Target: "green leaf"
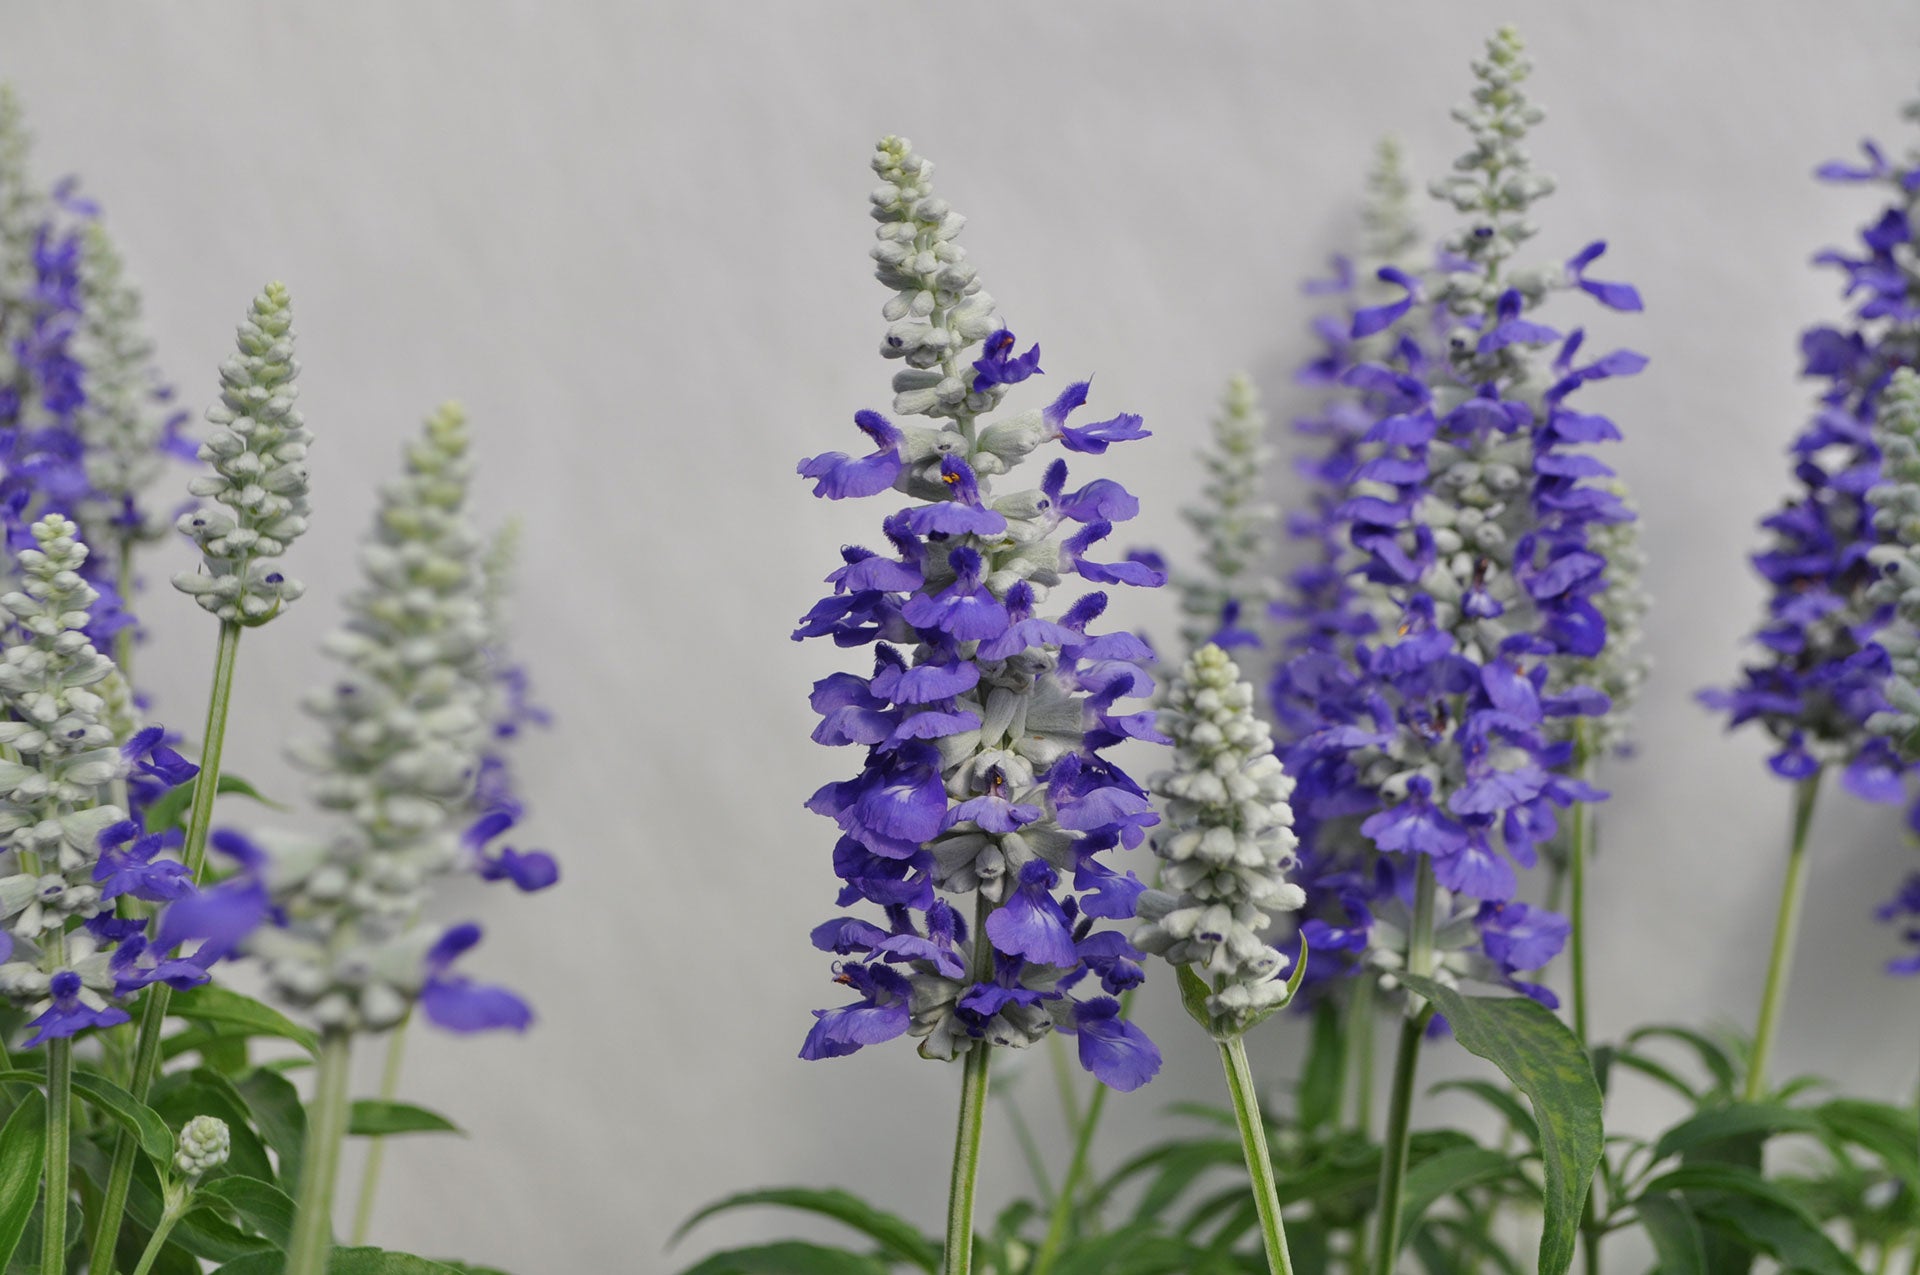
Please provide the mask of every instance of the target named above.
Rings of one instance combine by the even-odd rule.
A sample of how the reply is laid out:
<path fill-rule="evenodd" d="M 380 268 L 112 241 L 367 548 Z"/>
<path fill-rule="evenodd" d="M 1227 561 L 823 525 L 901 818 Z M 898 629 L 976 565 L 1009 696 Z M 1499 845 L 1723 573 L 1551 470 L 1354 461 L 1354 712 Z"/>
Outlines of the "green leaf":
<path fill-rule="evenodd" d="M 1810 1275 L 1860 1275 L 1859 1269 L 1821 1230 L 1817 1222 L 1792 1194 L 1743 1164 L 1707 1162 L 1684 1164 L 1646 1184 L 1645 1195 L 1674 1191 L 1684 1192 L 1696 1218 L 1743 1247 L 1778 1258 L 1785 1269 Z M 1708 1270 L 1718 1269 L 1710 1255 Z"/>
<path fill-rule="evenodd" d="M 206 984 L 175 995 L 171 1003 L 171 1012 L 176 1016 L 195 1023 L 242 1029 L 246 1034 L 292 1040 L 311 1053 L 317 1052 L 317 1038 L 313 1032 L 295 1023 L 277 1011 L 251 998 L 217 985 Z"/>
<path fill-rule="evenodd" d="M 461 1268 L 412 1255 L 368 1247 L 335 1248 L 330 1255 L 327 1270 L 329 1275 L 455 1275 Z M 251 1254 L 231 1261 L 217 1269 L 212 1275 L 283 1275 L 286 1255 L 277 1251 Z M 480 1272 L 484 1268 L 465 1268 Z"/>
<path fill-rule="evenodd" d="M 1862 1149 L 1882 1160 L 1897 1179 L 1920 1185 L 1920 1113 L 1886 1104 L 1850 1099 L 1837 1099 L 1822 1105 L 1813 1112 L 1832 1137 Z"/>
<path fill-rule="evenodd" d="M 1702 1235 L 1692 1213 L 1678 1194 L 1658 1193 L 1643 1196 L 1634 1203 L 1641 1225 L 1647 1233 L 1659 1258 L 1661 1275 L 1707 1275 L 1706 1254 Z"/>
<path fill-rule="evenodd" d="M 328 1264 L 328 1275 L 450 1275 L 450 1268 L 439 1262 L 417 1256 L 368 1247 L 334 1248 Z"/>
<path fill-rule="evenodd" d="M 1475 1146 L 1453 1149 L 1428 1158 L 1406 1173 L 1401 1210 L 1401 1234 L 1411 1235 L 1425 1211 L 1439 1199 L 1480 1183 L 1517 1174 L 1518 1166 L 1510 1157 L 1495 1150 Z"/>
<path fill-rule="evenodd" d="M 1691 1105 L 1698 1106 L 1701 1100 L 1701 1094 L 1695 1087 L 1689 1084 L 1670 1068 L 1637 1052 L 1620 1047 L 1610 1047 L 1610 1067 L 1627 1067 L 1672 1090 Z"/>
<path fill-rule="evenodd" d="M 278 1179 L 290 1193 L 297 1190 L 299 1170 L 303 1156 L 306 1125 L 305 1111 L 295 1087 L 278 1072 L 258 1067 L 234 1083 L 253 1118 L 253 1124 L 277 1158 Z"/>
<path fill-rule="evenodd" d="M 192 803 L 198 782 L 197 778 L 170 790 L 148 807 L 145 817 L 145 831 L 153 833 L 184 826 L 184 819 Z M 243 796 L 270 808 L 284 812 L 289 808 L 265 797 L 246 780 L 238 775 L 222 773 L 216 790 L 219 795 L 233 794 Z"/>
<path fill-rule="evenodd" d="M 1861 1269 L 1810 1220 L 1794 1210 L 1782 1209 L 1746 1196 L 1715 1194 L 1693 1203 L 1698 1218 L 1734 1233 L 1746 1245 L 1779 1261 L 1784 1270 L 1809 1275 L 1862 1275 Z"/>
<path fill-rule="evenodd" d="M 203 1183 L 195 1192 L 195 1203 L 219 1201 L 231 1206 L 244 1222 L 284 1250 L 290 1241 L 295 1210 L 295 1203 L 284 1191 L 268 1182 L 247 1176 L 229 1175 Z"/>
<path fill-rule="evenodd" d="M 1524 1105 L 1509 1091 L 1488 1081 L 1473 1079 L 1458 1079 L 1437 1083 L 1428 1090 L 1429 1094 L 1456 1090 L 1474 1095 L 1492 1107 L 1505 1118 L 1510 1127 L 1536 1149 L 1539 1144 L 1539 1131 L 1537 1122 Z"/>
<path fill-rule="evenodd" d="M 1189 1275 L 1201 1254 L 1191 1244 L 1157 1233 L 1151 1225 L 1136 1224 L 1082 1242 L 1065 1251 L 1053 1268 L 1054 1275 Z"/>
<path fill-rule="evenodd" d="M 1737 1071 L 1733 1058 L 1721 1044 L 1694 1030 L 1674 1025 L 1655 1025 L 1641 1028 L 1629 1034 L 1624 1044 L 1631 1046 L 1647 1039 L 1670 1039 L 1688 1046 L 1714 1078 L 1718 1089 L 1730 1093 L 1735 1089 Z M 1623 1060 L 1628 1055 L 1623 1049 L 1615 1061 Z"/>
<path fill-rule="evenodd" d="M 1211 986 L 1188 966 L 1183 964 L 1175 967 L 1176 979 L 1183 1006 L 1191 1018 L 1211 1035 L 1213 1028 L 1213 1019 L 1207 1003 L 1213 994 Z"/>
<path fill-rule="evenodd" d="M 34 1212 L 44 1162 L 46 1117 L 44 1098 L 36 1090 L 18 1105 L 0 1132 L 0 1270 L 4 1270 L 11 1259 Z"/>
<path fill-rule="evenodd" d="M 1775 1104 L 1738 1102 L 1704 1111 L 1668 1129 L 1655 1144 L 1653 1156 L 1656 1161 L 1706 1145 L 1749 1134 L 1768 1135 L 1781 1132 L 1818 1132 L 1823 1126 L 1813 1114 Z"/>
<path fill-rule="evenodd" d="M 1331 997 L 1315 1006 L 1307 1056 L 1296 1096 L 1296 1115 L 1301 1128 L 1309 1131 L 1335 1124 L 1340 1118 L 1344 1085 L 1346 1049 L 1338 1005 Z"/>
<path fill-rule="evenodd" d="M 406 1103 L 376 1100 L 355 1100 L 352 1105 L 349 1134 L 359 1136 L 379 1136 L 424 1132 L 450 1132 L 464 1136 L 464 1132 L 444 1116 L 425 1108 Z"/>
<path fill-rule="evenodd" d="M 173 1134 L 162 1118 L 116 1085 L 89 1071 L 76 1070 L 72 1079 L 73 1089 L 95 1108 L 135 1134 L 143 1151 L 151 1158 L 163 1163 L 171 1159 L 174 1148 Z M 38 1085 L 45 1082 L 42 1073 L 20 1070 L 0 1072 L 0 1084 L 22 1082 Z"/>
<path fill-rule="evenodd" d="M 774 1188 L 736 1194 L 702 1208 L 680 1226 L 668 1243 L 676 1242 L 700 1222 L 721 1212 L 749 1206 L 772 1205 L 806 1211 L 833 1218 L 871 1238 L 891 1254 L 928 1272 L 935 1272 L 940 1262 L 940 1250 L 909 1222 L 878 1209 L 850 1193 L 839 1189 Z"/>
<path fill-rule="evenodd" d="M 1429 979 L 1408 975 L 1401 979 L 1411 990 L 1429 999 L 1447 1019 L 1463 1048 L 1494 1063 L 1530 1101 L 1540 1133 L 1540 1149 L 1544 1172 L 1544 1226 L 1536 1267 L 1541 1275 L 1562 1275 L 1571 1264 L 1584 1202 L 1593 1173 L 1603 1153 L 1602 1100 L 1588 1056 L 1571 1031 L 1543 1006 L 1527 998 L 1466 997 Z"/>
<path fill-rule="evenodd" d="M 715 1254 L 684 1271 L 681 1275 L 886 1275 L 886 1267 L 873 1258 L 842 1250 L 795 1241 L 785 1241 Z"/>

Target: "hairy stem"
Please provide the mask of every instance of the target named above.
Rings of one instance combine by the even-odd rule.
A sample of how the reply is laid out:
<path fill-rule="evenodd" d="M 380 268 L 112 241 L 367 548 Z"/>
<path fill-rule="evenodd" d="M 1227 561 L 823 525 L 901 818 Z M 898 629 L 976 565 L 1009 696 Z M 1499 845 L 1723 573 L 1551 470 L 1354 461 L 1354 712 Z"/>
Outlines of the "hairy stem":
<path fill-rule="evenodd" d="M 46 1047 L 47 1085 L 45 1181 L 41 1267 L 42 1275 L 66 1275 L 66 1229 L 68 1205 L 72 1076 L 72 1039 L 63 1037 L 49 1040 Z"/>
<path fill-rule="evenodd" d="M 332 1242 L 332 1204 L 341 1151 L 350 1115 L 349 1088 L 350 1035 L 340 1030 L 323 1031 L 302 1167 L 298 1205 L 292 1237 L 287 1252 L 286 1275 L 324 1275 Z"/>
<path fill-rule="evenodd" d="M 1399 1040 L 1382 1153 L 1374 1263 L 1375 1275 L 1393 1275 L 1400 1243 L 1400 1212 L 1410 1148 L 1410 1114 L 1420 1047 L 1433 1007 L 1411 997 Z M 1422 855 L 1417 861 L 1414 922 L 1405 959 L 1409 974 L 1431 976 L 1435 968 L 1434 947 L 1436 884 L 1430 857 Z"/>
<path fill-rule="evenodd" d="M 1792 834 L 1786 873 L 1744 1095 L 1748 1102 L 1760 1101 L 1766 1093 L 1767 1068 L 1777 1033 L 1789 979 L 1807 874 L 1807 840 L 1823 770 L 1817 770 L 1796 784 Z"/>
<path fill-rule="evenodd" d="M 982 1037 L 973 1041 L 964 1059 L 962 1090 L 951 1175 L 943 1275 L 970 1275 L 973 1232 L 972 1224 L 992 1046 Z M 985 924 L 993 905 L 982 895 L 976 895 L 971 976 L 977 983 L 990 975 L 992 951 Z"/>
<path fill-rule="evenodd" d="M 1048 1231 L 1031 1270 L 1031 1275 L 1045 1275 L 1051 1268 L 1065 1239 L 1089 1161 L 1091 1144 L 1102 1117 L 1108 1092 L 1107 1086 L 1096 1082 L 1091 1098 L 1084 1114 L 1077 1123 L 1075 1146 L 1068 1169 L 1050 1215 Z M 1131 996 L 1130 991 L 1122 997 L 1122 1015 Z"/>
<path fill-rule="evenodd" d="M 362 1176 L 352 1232 L 352 1243 L 357 1246 L 365 1243 L 377 1198 L 378 1184 L 382 1167 L 385 1137 L 376 1136 L 370 1139 Z M 392 1102 L 397 1096 L 404 1055 L 407 1029 L 410 1023 L 410 1015 L 393 1027 L 388 1041 L 379 1096 L 383 1102 Z"/>
<path fill-rule="evenodd" d="M 1237 1036 L 1219 1043 L 1256 1205 L 1270 1275 L 1292 1275 L 1292 1266 L 1287 1246 L 1273 1167 L 1251 1072 L 1242 1038 Z"/>
<path fill-rule="evenodd" d="M 196 885 L 201 878 L 214 803 L 217 792 L 241 628 L 236 622 L 221 622 L 200 761 L 182 856 Z M 112 1275 L 113 1261 L 138 1147 L 132 1134 L 123 1130 L 117 1139 L 88 1270 L 90 1275 Z M 136 1100 L 144 1102 L 159 1067 L 162 1033 L 172 990 L 164 983 L 155 982 L 146 990 L 128 1090 Z"/>

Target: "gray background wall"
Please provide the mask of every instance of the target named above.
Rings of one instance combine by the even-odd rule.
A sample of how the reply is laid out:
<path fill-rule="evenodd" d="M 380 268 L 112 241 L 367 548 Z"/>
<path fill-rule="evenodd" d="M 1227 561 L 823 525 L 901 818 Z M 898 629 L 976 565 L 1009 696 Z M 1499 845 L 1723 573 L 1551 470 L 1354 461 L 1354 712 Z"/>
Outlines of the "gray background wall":
<path fill-rule="evenodd" d="M 1594 891 L 1595 1018 L 1602 1035 L 1648 1020 L 1750 1022 L 1776 895 L 1787 796 L 1753 737 L 1725 738 L 1690 693 L 1730 677 L 1761 595 L 1743 560 L 1787 478 L 1782 450 L 1809 402 L 1794 373 L 1797 329 L 1840 311 L 1834 279 L 1808 269 L 1810 253 L 1851 236 L 1869 198 L 1809 181 L 1810 168 L 1870 133 L 1906 145 L 1920 11 L 1893 2 L 1522 4 L 372 3 L 8 6 L 0 16 L 0 68 L 29 106 L 42 176 L 81 172 L 146 288 L 154 333 L 187 402 L 203 407 L 243 306 L 266 278 L 286 279 L 296 299 L 319 516 L 296 556 L 310 597 L 245 648 L 231 756 L 269 790 L 297 789 L 276 751 L 295 696 L 324 673 L 313 644 L 334 618 L 377 482 L 422 414 L 444 396 L 464 399 L 477 422 L 484 507 L 527 523 L 519 641 L 560 724 L 524 756 L 538 840 L 564 857 L 564 886 L 536 899 L 463 899 L 492 929 L 481 966 L 535 998 L 542 1021 L 525 1039 L 418 1039 L 405 1090 L 456 1115 L 473 1138 L 396 1144 L 378 1241 L 482 1258 L 523 1274 L 670 1269 L 709 1245 L 786 1231 L 784 1218 L 741 1215 L 660 1256 L 674 1222 L 724 1191 L 769 1183 L 844 1183 L 934 1226 L 942 1195 L 956 1077 L 897 1046 L 822 1065 L 794 1059 L 811 1007 L 836 1000 L 806 930 L 833 912 L 828 829 L 799 803 L 849 762 L 809 743 L 805 688 L 844 658 L 785 638 L 844 540 L 872 539 L 877 509 L 815 503 L 790 472 L 796 457 L 850 443 L 849 413 L 887 399 L 864 204 L 872 139 L 899 131 L 935 160 L 986 282 L 1021 335 L 1041 341 L 1053 380 L 1098 372 L 1100 402 L 1142 412 L 1158 436 L 1108 458 L 1148 510 L 1134 536 L 1190 547 L 1172 512 L 1198 480 L 1189 452 L 1229 372 L 1252 370 L 1281 419 L 1300 404 L 1287 373 L 1306 348 L 1298 280 L 1349 242 L 1361 175 L 1376 136 L 1396 131 L 1424 175 L 1461 149 L 1447 112 L 1487 31 L 1512 17 L 1529 35 L 1548 119 L 1533 149 L 1563 188 L 1541 211 L 1543 255 L 1608 238 L 1607 274 L 1640 284 L 1649 312 L 1595 324 L 1654 358 L 1647 375 L 1596 392 L 1630 437 L 1616 454 L 1646 513 L 1657 659 L 1641 759 L 1617 772 Z M 1819 813 L 1814 876 L 1780 1067 L 1823 1070 L 1868 1095 L 1912 1092 L 1919 988 L 1878 974 L 1892 937 L 1866 915 L 1915 859 L 1893 814 L 1835 800 Z M 1171 1061 L 1159 1083 L 1115 1104 L 1104 1161 L 1171 1129 L 1167 1100 L 1219 1092 L 1209 1050 L 1186 1029 L 1163 978 L 1142 1010 Z M 164 718 L 192 729 L 200 714 L 213 632 L 186 600 L 155 593 L 146 668 Z M 1288 1076 L 1303 1033 L 1276 1022 L 1253 1045 L 1263 1077 Z M 1020 1176 L 1006 1126 L 990 1133 L 989 1208 Z M 1645 1130 L 1674 1114 L 1646 1092 L 1622 1090 L 1614 1119 Z M 1168 634 L 1171 599 L 1129 600 L 1125 618 Z M 1050 1087 L 1037 1058 L 1018 1090 L 1044 1127 Z"/>

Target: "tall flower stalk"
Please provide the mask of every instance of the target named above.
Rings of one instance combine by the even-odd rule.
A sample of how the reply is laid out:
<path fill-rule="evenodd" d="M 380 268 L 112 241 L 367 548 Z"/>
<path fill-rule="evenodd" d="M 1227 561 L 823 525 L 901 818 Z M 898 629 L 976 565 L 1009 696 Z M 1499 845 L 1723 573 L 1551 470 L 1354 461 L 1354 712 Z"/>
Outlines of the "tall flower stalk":
<path fill-rule="evenodd" d="M 1574 723 L 1605 714 L 1609 700 L 1585 680 L 1608 641 L 1602 528 L 1634 516 L 1604 480 L 1612 471 L 1579 448 L 1619 437 L 1607 418 L 1574 409 L 1568 399 L 1587 383 L 1638 372 L 1645 359 L 1625 350 L 1580 362 L 1583 332 L 1561 333 L 1532 315 L 1554 293 L 1577 290 L 1615 311 L 1641 307 L 1634 289 L 1587 275 L 1605 245 L 1594 243 L 1559 267 L 1523 268 L 1515 260 L 1536 231 L 1527 212 L 1553 185 L 1532 168 L 1522 142 L 1542 115 L 1520 88 L 1531 69 L 1515 32 L 1501 29 L 1475 64 L 1473 100 L 1456 111 L 1473 142 L 1433 193 L 1465 217 L 1426 279 L 1389 267 L 1378 274 L 1398 295 L 1354 312 L 1352 337 L 1395 333 L 1387 350 L 1338 374 L 1367 398 L 1332 529 L 1354 552 L 1351 574 L 1314 609 L 1312 640 L 1282 666 L 1274 688 L 1313 872 L 1308 899 L 1335 897 L 1341 914 L 1302 927 L 1310 943 L 1357 952 L 1391 989 L 1402 971 L 1452 983 L 1464 976 L 1502 983 L 1553 1005 L 1552 993 L 1520 976 L 1550 961 L 1567 938 L 1566 920 L 1516 900 L 1516 867 L 1532 867 L 1568 807 L 1604 797 L 1572 772 Z M 1384 1275 L 1395 1267 L 1413 1077 L 1429 1007 L 1408 997 L 1388 1119 L 1373 1267 Z"/>
<path fill-rule="evenodd" d="M 1036 487 L 996 494 L 992 485 L 1049 442 L 1086 456 L 1146 435 L 1137 415 L 1074 426 L 1089 385 L 1073 383 L 1046 408 L 995 416 L 1009 389 L 1040 373 L 1038 346 L 1020 352 L 957 239 L 964 220 L 931 187 L 932 166 L 903 139 L 887 137 L 873 154 L 876 275 L 890 293 L 881 355 L 906 364 L 894 377 L 894 413 L 924 420 L 902 426 L 871 410 L 854 418 L 874 450 L 858 457 L 832 451 L 800 463 L 817 496 L 839 499 L 898 493 L 911 501 L 881 525 L 894 556 L 850 546 L 828 580 L 834 591 L 804 616 L 794 638 L 831 637 L 839 647 L 875 646 L 873 674 L 836 673 L 814 685 L 817 743 L 866 749 L 860 774 L 816 791 L 807 807 L 837 823 L 840 905 L 875 904 L 885 923 L 841 915 L 813 931 L 814 946 L 839 956 L 833 978 L 860 999 L 816 1014 L 800 1056 L 818 1060 L 911 1034 L 929 1059 L 965 1058 L 944 1260 L 949 1275 L 970 1269 L 973 1203 L 991 1048 L 1022 1048 L 1057 1030 L 1077 1037 L 1080 1063 L 1112 1088 L 1135 1089 L 1159 1069 L 1158 1050 L 1121 1015 L 1117 994 L 1140 981 L 1139 955 L 1118 931 L 1094 932 L 1097 920 L 1129 918 L 1141 883 L 1104 866 L 1096 856 L 1117 845 L 1136 846 L 1155 820 L 1142 789 L 1100 751 L 1126 738 L 1158 739 L 1148 714 L 1118 712 L 1117 700 L 1151 693 L 1147 646 L 1129 632 L 1089 633 L 1108 600 L 1091 591 L 1052 615 L 1042 608 L 1069 574 L 1089 584 L 1158 586 L 1164 577 L 1136 561 L 1100 562 L 1095 547 L 1139 506 L 1119 484 L 1102 478 L 1070 491 L 1065 459 L 1052 461 Z M 1091 978 L 1108 994 L 1080 997 L 1074 990 Z"/>
<path fill-rule="evenodd" d="M 1752 637 L 1761 652 L 1732 689 L 1702 692 L 1701 701 L 1728 714 L 1730 728 L 1755 722 L 1778 745 L 1767 766 L 1794 787 L 1788 856 L 1746 1084 L 1748 1097 L 1761 1098 L 1790 979 L 1801 903 L 1809 876 L 1809 829 L 1826 772 L 1836 772 L 1840 788 L 1864 801 L 1903 802 L 1913 762 L 1876 723 L 1902 708 L 1890 698 L 1902 692 L 1888 655 L 1905 641 L 1894 619 L 1893 587 L 1876 582 L 1897 537 L 1893 520 L 1875 516 L 1887 432 L 1874 427 L 1897 369 L 1920 363 L 1920 307 L 1914 303 L 1913 224 L 1920 211 L 1920 149 L 1897 162 L 1868 141 L 1863 163 L 1828 163 L 1816 173 L 1824 181 L 1882 187 L 1889 201 L 1862 233 L 1855 252 L 1824 251 L 1815 260 L 1844 274 L 1850 311 L 1843 323 L 1810 327 L 1801 337 L 1802 373 L 1820 383 L 1816 412 L 1790 446 L 1796 490 L 1780 510 L 1761 520 L 1772 542 L 1751 560 L 1770 587 L 1766 614 Z M 1914 804 L 1908 822 L 1920 828 L 1920 804 Z"/>
<path fill-rule="evenodd" d="M 289 298 L 283 284 L 271 283 L 256 298 L 237 332 L 237 352 L 220 368 L 220 398 L 206 413 L 213 430 L 198 452 L 213 471 L 190 482 L 192 495 L 217 502 L 181 514 L 176 525 L 202 551 L 199 570 L 175 576 L 173 584 L 218 618 L 219 627 L 197 779 L 189 812 L 182 855 L 190 883 L 201 881 L 220 777 L 241 632 L 267 623 L 303 592 L 303 586 L 280 570 L 277 560 L 306 528 L 309 509 L 305 455 L 312 437 L 295 405 L 297 372 Z M 124 1131 L 117 1142 L 91 1258 L 90 1275 L 109 1275 L 138 1147 L 132 1134 Z M 128 1091 L 144 1102 L 159 1067 L 162 1030 L 170 1003 L 169 987 L 161 983 L 148 991 L 139 1026 Z"/>
<path fill-rule="evenodd" d="M 1251 711 L 1255 693 L 1220 647 L 1206 644 L 1191 657 L 1173 683 L 1159 723 L 1174 742 L 1173 768 L 1153 778 L 1152 789 L 1163 801 L 1163 829 L 1152 838 L 1154 853 L 1163 861 L 1159 886 L 1142 894 L 1136 904 L 1144 925 L 1134 934 L 1134 944 L 1176 966 L 1186 1007 L 1219 1046 L 1253 1190 L 1269 1269 L 1275 1275 L 1292 1275 L 1272 1164 L 1243 1038 L 1248 1029 L 1284 1007 L 1297 985 L 1282 980 L 1288 961 L 1263 935 L 1273 912 L 1297 909 L 1305 900 L 1301 889 L 1285 879 L 1296 846 L 1288 797 L 1294 786 L 1274 754 L 1269 730 Z"/>

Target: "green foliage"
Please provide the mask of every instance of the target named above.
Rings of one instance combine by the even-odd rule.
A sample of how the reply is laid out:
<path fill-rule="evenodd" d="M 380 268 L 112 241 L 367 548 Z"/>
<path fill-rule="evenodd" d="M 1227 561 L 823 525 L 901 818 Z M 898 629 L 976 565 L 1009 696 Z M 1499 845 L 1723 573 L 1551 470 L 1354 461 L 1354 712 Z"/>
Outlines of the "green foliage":
<path fill-rule="evenodd" d="M 169 790 L 149 806 L 145 815 L 145 830 L 150 833 L 179 828 L 184 830 L 186 817 L 191 807 L 198 780 L 194 779 Z M 286 811 L 289 807 L 265 797 L 251 783 L 237 775 L 222 772 L 217 785 L 217 795 L 240 795 L 277 811 Z"/>
<path fill-rule="evenodd" d="M 874 1207 L 847 1191 L 804 1188 L 776 1188 L 736 1194 L 700 1209 L 679 1227 L 672 1240 L 676 1242 L 699 1223 L 720 1213 L 746 1207 L 769 1205 L 790 1208 L 834 1219 L 873 1239 L 885 1254 L 910 1263 L 924 1271 L 936 1272 L 940 1259 L 940 1247 L 905 1220 Z"/>
<path fill-rule="evenodd" d="M 4 1270 L 20 1242 L 35 1208 L 45 1154 L 45 1102 L 37 1089 L 17 1106 L 0 1130 L 0 1270 Z"/>
<path fill-rule="evenodd" d="M 1571 1264 L 1589 1183 L 1603 1152 L 1602 1097 L 1588 1056 L 1573 1033 L 1544 1007 L 1527 998 L 1467 997 L 1426 979 L 1404 976 L 1407 987 L 1432 1001 L 1451 1026 L 1461 1046 L 1495 1064 L 1532 1104 L 1544 1177 L 1543 1193 L 1544 1225 L 1537 1268 L 1544 1275 L 1559 1275 Z"/>
<path fill-rule="evenodd" d="M 359 1136 L 386 1136 L 411 1133 L 436 1132 L 463 1133 L 458 1126 L 444 1116 L 420 1106 L 395 1101 L 357 1100 L 352 1104 L 348 1134 Z"/>

